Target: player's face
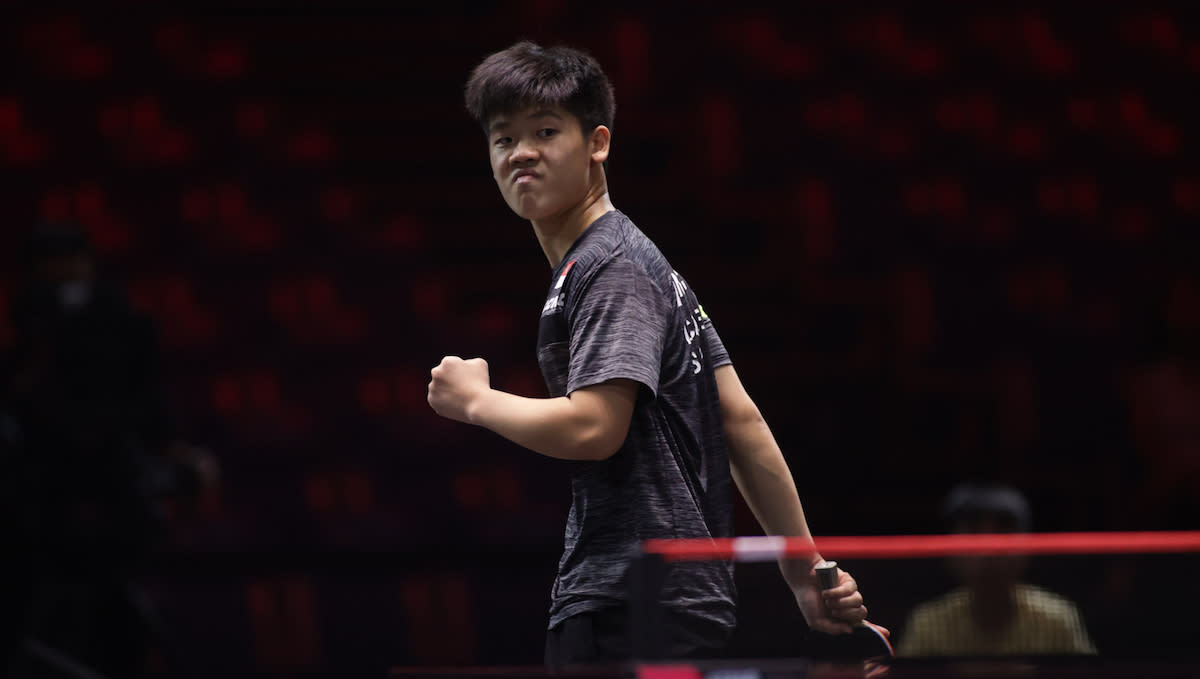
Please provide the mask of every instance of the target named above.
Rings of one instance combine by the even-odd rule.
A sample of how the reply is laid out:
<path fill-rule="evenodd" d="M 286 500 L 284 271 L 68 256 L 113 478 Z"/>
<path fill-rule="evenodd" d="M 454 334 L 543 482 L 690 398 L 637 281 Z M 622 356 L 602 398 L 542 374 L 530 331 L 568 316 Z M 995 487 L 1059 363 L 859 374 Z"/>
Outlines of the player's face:
<path fill-rule="evenodd" d="M 533 220 L 552 218 L 580 204 L 601 175 L 602 162 L 607 154 L 607 129 L 600 135 L 596 130 L 585 136 L 577 117 L 558 107 L 533 107 L 493 118 L 489 127 L 488 139 L 493 176 L 506 202 L 514 212 L 523 218 Z M 602 142 L 604 149 L 597 150 Z"/>

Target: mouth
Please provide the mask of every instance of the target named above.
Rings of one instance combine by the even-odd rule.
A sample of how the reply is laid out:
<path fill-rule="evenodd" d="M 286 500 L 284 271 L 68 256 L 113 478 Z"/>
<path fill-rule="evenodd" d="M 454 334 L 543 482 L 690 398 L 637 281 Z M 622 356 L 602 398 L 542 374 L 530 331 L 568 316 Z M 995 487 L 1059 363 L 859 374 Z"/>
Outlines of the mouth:
<path fill-rule="evenodd" d="M 513 183 L 518 184 L 522 184 L 529 183 L 540 176 L 532 170 L 524 169 L 516 172 L 513 177 Z"/>

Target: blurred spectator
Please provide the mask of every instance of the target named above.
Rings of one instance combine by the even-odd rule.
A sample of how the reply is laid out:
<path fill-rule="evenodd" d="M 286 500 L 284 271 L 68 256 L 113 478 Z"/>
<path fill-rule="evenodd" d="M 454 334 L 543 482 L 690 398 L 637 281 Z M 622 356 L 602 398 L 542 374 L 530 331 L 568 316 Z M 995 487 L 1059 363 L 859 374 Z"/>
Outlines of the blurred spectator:
<path fill-rule="evenodd" d="M 23 289 L 11 308 L 15 343 L 0 364 L 0 507 L 4 541 L 2 622 L 5 677 L 61 676 L 65 667 L 85 668 L 112 678 L 144 675 L 149 638 L 155 633 L 154 616 L 133 577 L 137 565 L 164 533 L 163 499 L 189 491 L 215 478 L 216 467 L 208 453 L 174 439 L 155 375 L 155 344 L 151 322 L 128 308 L 121 293 L 98 277 L 86 234 L 74 226 L 48 225 L 35 228 L 26 243 Z"/>
<path fill-rule="evenodd" d="M 1092 654 L 1096 652 L 1075 605 L 1065 598 L 1020 581 L 1028 560 L 1022 556 L 961 556 L 951 560 L 950 567 L 962 586 L 941 597 L 917 606 L 905 623 L 897 651 L 900 656 L 933 656 L 954 657 L 979 656 Z M 951 530 L 956 533 L 1000 533 L 1028 531 L 1031 523 L 1030 507 L 1023 495 L 1011 487 L 963 484 L 953 489 L 946 498 L 943 511 Z"/>

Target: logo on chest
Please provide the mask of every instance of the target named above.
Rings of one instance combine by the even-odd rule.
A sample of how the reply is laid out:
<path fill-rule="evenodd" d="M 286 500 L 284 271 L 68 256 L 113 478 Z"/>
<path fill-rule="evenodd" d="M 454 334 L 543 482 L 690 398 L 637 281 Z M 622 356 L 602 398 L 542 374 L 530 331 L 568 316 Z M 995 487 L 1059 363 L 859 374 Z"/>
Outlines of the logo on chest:
<path fill-rule="evenodd" d="M 562 290 L 567 277 L 577 260 L 571 260 L 565 267 L 553 286 L 541 312 L 542 317 L 560 311 L 563 305 L 563 295 Z"/>

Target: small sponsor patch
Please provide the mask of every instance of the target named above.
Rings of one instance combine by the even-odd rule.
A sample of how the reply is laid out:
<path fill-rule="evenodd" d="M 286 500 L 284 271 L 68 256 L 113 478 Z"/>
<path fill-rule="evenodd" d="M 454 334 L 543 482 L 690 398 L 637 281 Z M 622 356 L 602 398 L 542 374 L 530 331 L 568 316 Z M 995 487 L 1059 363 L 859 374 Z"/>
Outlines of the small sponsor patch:
<path fill-rule="evenodd" d="M 567 264 L 555 285 L 555 289 L 557 290 L 562 288 L 569 272 L 576 262 L 578 260 L 572 260 Z"/>

